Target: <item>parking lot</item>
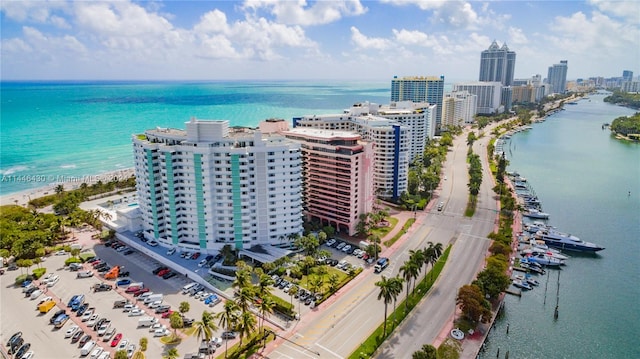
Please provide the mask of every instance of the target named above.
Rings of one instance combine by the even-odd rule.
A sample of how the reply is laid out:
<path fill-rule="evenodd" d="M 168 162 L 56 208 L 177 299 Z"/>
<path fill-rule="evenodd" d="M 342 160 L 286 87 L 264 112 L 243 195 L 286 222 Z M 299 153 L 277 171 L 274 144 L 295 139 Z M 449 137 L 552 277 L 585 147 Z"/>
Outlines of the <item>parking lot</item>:
<path fill-rule="evenodd" d="M 109 342 L 105 342 L 67 307 L 67 303 L 73 295 L 84 294 L 87 302 L 99 316 L 108 318 L 116 329 L 116 333 L 123 333 L 123 338 L 137 347 L 140 338 L 145 337 L 149 339 L 146 355 L 151 358 L 161 358 L 165 346 L 150 333 L 148 328 L 137 328 L 140 316 L 130 317 L 120 309 L 114 309 L 113 305 L 115 301 L 127 298 L 135 303 L 137 299 L 130 294 L 124 294 L 125 287 L 101 292 L 93 292 L 93 286 L 104 281 L 90 264 L 84 264 L 84 270 L 93 270 L 94 276 L 86 278 L 77 278 L 77 272 L 63 267 L 64 261 L 69 256 L 58 256 L 52 255 L 41 265 L 60 277 L 59 281 L 34 301 L 25 297 L 21 289 L 12 284 L 21 271 L 10 271 L 0 277 L 0 284 L 4 287 L 0 293 L 0 315 L 2 319 L 0 327 L 0 337 L 4 345 L 11 335 L 18 331 L 22 331 L 25 342 L 29 342 L 36 358 L 80 358 L 80 347 L 76 344 L 71 344 L 69 338 L 65 339 L 65 333 L 72 325 L 77 325 L 87 333 L 92 335 L 97 344 L 113 354 L 117 348 L 112 348 Z M 166 280 L 152 274 L 151 271 L 157 267 L 157 263 L 149 257 L 136 252 L 126 256 L 119 252 L 98 244 L 94 249 L 97 256 L 107 262 L 110 266 L 117 265 L 124 266 L 124 270 L 130 272 L 132 282 L 142 282 L 155 293 L 163 293 L 163 304 L 170 304 L 172 310 L 176 310 L 182 301 L 190 302 L 190 310 L 185 316 L 198 320 L 204 310 L 216 312 L 222 308 L 222 303 L 210 308 L 198 299 L 180 293 L 181 287 L 190 282 L 187 278 L 179 275 Z M 49 324 L 50 317 L 60 308 L 66 309 L 71 318 L 59 330 Z M 36 308 L 39 301 L 46 296 L 58 298 L 58 305 L 45 314 L 40 314 Z M 196 338 L 186 337 L 178 348 L 181 354 L 198 351 Z M 138 306 L 145 311 L 143 316 L 155 316 L 168 328 L 170 322 L 138 302 Z M 115 285 L 115 280 L 104 282 Z"/>

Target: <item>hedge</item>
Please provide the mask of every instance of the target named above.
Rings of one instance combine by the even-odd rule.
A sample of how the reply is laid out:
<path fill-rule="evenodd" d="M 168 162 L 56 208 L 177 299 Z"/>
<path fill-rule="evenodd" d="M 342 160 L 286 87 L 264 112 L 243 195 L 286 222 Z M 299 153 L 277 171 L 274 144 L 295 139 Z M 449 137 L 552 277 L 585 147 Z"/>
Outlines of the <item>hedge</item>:
<path fill-rule="evenodd" d="M 28 280 L 33 280 L 33 276 L 29 274 L 22 274 L 15 279 L 15 284 L 18 285 L 22 285 L 22 283 Z"/>
<path fill-rule="evenodd" d="M 38 279 L 43 276 L 46 272 L 46 268 L 37 268 L 33 270 L 32 273 L 35 279 Z"/>
<path fill-rule="evenodd" d="M 77 257 L 72 257 L 65 260 L 65 266 L 67 266 L 71 264 L 72 263 L 82 263 L 81 259 Z"/>

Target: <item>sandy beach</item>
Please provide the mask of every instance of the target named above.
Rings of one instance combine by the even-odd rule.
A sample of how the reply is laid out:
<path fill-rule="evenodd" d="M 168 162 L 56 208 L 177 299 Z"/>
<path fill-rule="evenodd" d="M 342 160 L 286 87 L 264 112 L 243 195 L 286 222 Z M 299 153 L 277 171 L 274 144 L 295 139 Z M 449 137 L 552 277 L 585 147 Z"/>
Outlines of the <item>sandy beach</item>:
<path fill-rule="evenodd" d="M 55 189 L 58 185 L 62 184 L 65 190 L 73 190 L 79 188 L 82 183 L 86 183 L 87 185 L 91 185 L 99 181 L 108 182 L 114 179 L 122 180 L 133 176 L 134 172 L 134 168 L 128 168 L 126 169 L 108 172 L 96 175 L 76 176 L 70 176 L 63 181 L 52 183 L 42 187 L 30 189 L 9 194 L 0 193 L 0 205 L 16 204 L 22 206 L 26 206 L 30 200 L 55 193 Z"/>

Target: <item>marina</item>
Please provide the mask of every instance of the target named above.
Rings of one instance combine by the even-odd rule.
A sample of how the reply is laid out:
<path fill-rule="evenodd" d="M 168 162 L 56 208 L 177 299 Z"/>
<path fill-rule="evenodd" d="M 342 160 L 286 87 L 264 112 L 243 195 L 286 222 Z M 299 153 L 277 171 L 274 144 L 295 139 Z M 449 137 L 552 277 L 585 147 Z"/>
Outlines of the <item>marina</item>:
<path fill-rule="evenodd" d="M 563 267 L 545 268 L 529 264 L 514 263 L 514 274 L 524 275 L 523 268 L 540 284 L 528 291 L 506 296 L 499 316 L 489 334 L 479 358 L 504 358 L 507 352 L 511 358 L 640 358 L 640 347 L 636 344 L 640 332 L 640 314 L 637 310 L 637 299 L 640 295 L 640 287 L 628 284 L 640 281 L 640 273 L 632 253 L 640 253 L 640 243 L 637 239 L 639 224 L 637 215 L 640 211 L 640 168 L 637 164 L 640 146 L 619 141 L 600 128 L 602 124 L 620 116 L 634 114 L 633 110 L 603 102 L 604 94 L 591 95 L 590 101 L 583 101 L 547 117 L 547 121 L 533 124 L 534 130 L 516 134 L 503 145 L 509 164 L 509 171 L 517 170 L 535 190 L 535 194 L 545 212 L 550 214 L 550 220 L 525 218 L 519 250 L 532 245 L 531 240 L 539 230 L 549 228 L 566 233 L 570 233 L 584 241 L 594 242 L 607 249 L 593 253 L 558 250 L 568 258 Z M 512 286 L 506 292 L 517 293 L 518 289 Z M 544 271 L 544 275 L 534 275 L 533 270 Z M 574 333 L 568 340 L 567 333 Z"/>

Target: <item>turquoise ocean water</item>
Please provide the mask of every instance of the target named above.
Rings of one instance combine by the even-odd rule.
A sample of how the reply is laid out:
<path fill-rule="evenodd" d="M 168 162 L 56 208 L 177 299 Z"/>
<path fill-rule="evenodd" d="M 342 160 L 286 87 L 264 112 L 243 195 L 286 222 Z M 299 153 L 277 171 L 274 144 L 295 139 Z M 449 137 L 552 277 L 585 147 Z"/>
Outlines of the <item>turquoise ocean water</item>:
<path fill-rule="evenodd" d="M 296 82 L 226 82 L 188 83 L 168 82 L 146 83 L 105 82 L 99 83 L 15 83 L 5 82 L 1 83 L 0 175 L 4 176 L 0 190 L 4 194 L 46 186 L 60 178 L 99 174 L 133 166 L 131 140 L 131 135 L 157 126 L 180 128 L 191 118 L 229 120 L 231 126 L 257 126 L 260 121 L 270 118 L 282 118 L 289 121 L 295 116 L 339 112 L 357 102 L 368 101 L 388 104 L 390 93 L 390 82 L 367 83 L 351 82 L 316 83 Z"/>
<path fill-rule="evenodd" d="M 516 170 L 529 181 L 542 202 L 543 210 L 551 214 L 549 223 L 584 240 L 603 245 L 606 249 L 594 256 L 573 254 L 561 271 L 549 270 L 546 276 L 538 278 L 541 285 L 521 297 L 507 296 L 505 300 L 505 313 L 491 332 L 482 358 L 504 358 L 508 350 L 510 358 L 640 358 L 640 307 L 638 303 L 640 296 L 640 186 L 640 145 L 614 140 L 608 130 L 602 130 L 601 124 L 610 122 L 616 117 L 633 114 L 632 110 L 602 102 L 604 95 L 593 95 L 551 116 L 543 123 L 533 125 L 534 129 L 514 135 L 505 149 L 510 165 L 508 170 Z M 554 321 L 554 309 L 559 292 L 559 318 Z"/>

